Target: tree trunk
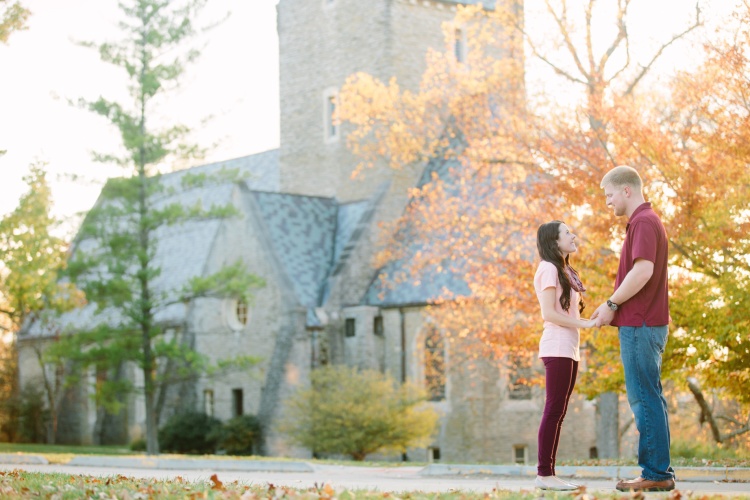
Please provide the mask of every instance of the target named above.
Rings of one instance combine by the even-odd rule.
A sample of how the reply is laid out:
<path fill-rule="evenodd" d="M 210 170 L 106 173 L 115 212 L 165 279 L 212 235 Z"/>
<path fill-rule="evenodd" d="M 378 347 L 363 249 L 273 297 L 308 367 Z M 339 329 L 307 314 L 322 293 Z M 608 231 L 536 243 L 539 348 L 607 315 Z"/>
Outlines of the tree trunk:
<path fill-rule="evenodd" d="M 688 387 L 702 411 L 703 416 L 708 423 L 711 429 L 712 435 L 716 443 L 722 443 L 723 441 L 720 430 L 719 429 L 710 407 L 706 401 L 699 384 L 698 380 L 690 376 L 687 380 Z"/>
<path fill-rule="evenodd" d="M 619 458 L 620 454 L 619 431 L 619 394 L 612 392 L 607 392 L 600 395 L 596 407 L 596 438 L 598 458 Z"/>

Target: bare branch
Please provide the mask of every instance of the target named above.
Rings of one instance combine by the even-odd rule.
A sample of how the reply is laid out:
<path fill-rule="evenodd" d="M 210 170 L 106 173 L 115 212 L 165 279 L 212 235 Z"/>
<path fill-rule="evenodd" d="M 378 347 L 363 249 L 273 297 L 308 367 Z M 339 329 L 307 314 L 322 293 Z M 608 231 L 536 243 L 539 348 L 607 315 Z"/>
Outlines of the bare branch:
<path fill-rule="evenodd" d="M 628 87 L 624 94 L 625 95 L 631 94 L 635 87 L 650 69 L 655 62 L 669 46 L 678 40 L 684 37 L 695 29 L 703 25 L 700 15 L 701 13 L 699 4 L 696 2 L 696 16 L 694 24 L 689 27 L 681 33 L 672 37 L 667 43 L 663 44 L 646 66 L 642 66 L 641 72 L 636 77 L 632 83 Z"/>
<path fill-rule="evenodd" d="M 625 36 L 625 45 L 626 59 L 621 68 L 614 73 L 611 78 L 605 81 L 609 82 L 614 80 L 626 69 L 630 66 L 630 50 L 629 37 Z"/>
<path fill-rule="evenodd" d="M 574 76 L 561 68 L 544 56 L 539 51 L 528 33 L 519 26 L 515 26 L 525 37 L 534 56 L 541 60 L 553 69 L 553 71 L 559 75 L 564 77 L 573 82 L 588 86 L 588 82 Z"/>
<path fill-rule="evenodd" d="M 585 10 L 585 20 L 586 42 L 586 47 L 588 58 L 590 71 L 593 73 L 595 72 L 595 65 L 593 52 L 592 35 L 592 14 L 594 5 L 596 0 L 589 0 Z"/>
<path fill-rule="evenodd" d="M 599 69 L 603 75 L 604 68 L 612 54 L 617 50 L 623 40 L 627 40 L 627 30 L 626 28 L 625 19 L 630 0 L 626 0 L 620 3 L 617 16 L 617 21 L 618 31 L 616 36 L 612 43 L 602 56 L 599 63 Z"/>
<path fill-rule="evenodd" d="M 578 69 L 586 80 L 586 85 L 590 85 L 591 79 L 591 75 L 586 70 L 581 62 L 577 52 L 570 36 L 569 28 L 567 25 L 567 14 L 566 12 L 567 2 L 563 1 L 563 15 L 559 17 L 552 7 L 549 0 L 544 0 L 548 10 L 555 20 L 558 26 L 561 35 L 562 35 L 565 45 L 574 61 Z"/>

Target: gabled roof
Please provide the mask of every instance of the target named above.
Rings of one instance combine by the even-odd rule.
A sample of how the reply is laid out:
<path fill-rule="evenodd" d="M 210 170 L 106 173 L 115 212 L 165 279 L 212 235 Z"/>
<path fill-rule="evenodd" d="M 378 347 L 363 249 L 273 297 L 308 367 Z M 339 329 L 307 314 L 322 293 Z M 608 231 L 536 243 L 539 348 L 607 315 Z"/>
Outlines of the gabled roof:
<path fill-rule="evenodd" d="M 284 270 L 290 279 L 297 299 L 301 305 L 308 307 L 320 306 L 322 286 L 333 263 L 335 236 L 337 221 L 337 205 L 334 199 L 265 192 L 250 192 L 256 201 L 261 213 L 261 219 L 268 232 L 272 246 Z"/>
<path fill-rule="evenodd" d="M 393 307 L 409 305 L 423 305 L 445 296 L 445 291 L 456 296 L 464 296 L 470 293 L 460 268 L 461 263 L 454 261 L 438 270 L 436 266 L 429 266 L 419 270 L 418 275 L 412 275 L 411 266 L 415 256 L 429 246 L 430 242 L 412 235 L 412 228 L 408 225 L 402 229 L 401 244 L 405 246 L 405 257 L 389 263 L 378 271 L 363 298 L 364 304 L 382 307 Z M 446 159 L 441 155 L 437 155 L 428 162 L 418 183 L 419 188 L 432 181 L 433 173 L 445 182 L 445 188 L 450 194 L 452 187 L 450 180 L 451 170 L 461 168 L 460 162 L 454 158 Z"/>
<path fill-rule="evenodd" d="M 278 149 L 253 155 L 205 165 L 162 175 L 158 178 L 165 190 L 153 204 L 158 208 L 175 203 L 190 206 L 200 203 L 204 208 L 226 204 L 236 186 L 235 181 L 209 182 L 202 186 L 183 189 L 181 184 L 185 176 L 198 174 L 217 175 L 222 169 L 236 170 L 237 176 L 254 189 L 279 190 Z M 154 260 L 155 266 L 161 269 L 161 274 L 153 279 L 154 292 L 175 297 L 192 277 L 203 275 L 221 221 L 214 219 L 190 221 L 172 226 L 164 226 L 154 231 L 154 237 L 157 241 Z M 23 329 L 30 335 L 48 335 L 64 329 L 76 329 L 89 328 L 100 323 L 115 324 L 123 320 L 117 310 L 96 311 L 96 304 L 91 304 L 64 314 L 56 320 L 56 326 L 43 327 L 38 323 Z M 162 324 L 174 324 L 182 321 L 186 312 L 185 306 L 181 303 L 176 303 L 156 311 L 155 319 Z M 72 253 L 95 249 L 98 245 L 94 239 L 76 240 Z M 101 197 L 97 205 L 102 203 Z"/>
<path fill-rule="evenodd" d="M 336 275 L 346 262 L 350 253 L 371 221 L 375 206 L 383 196 L 384 186 L 370 200 L 340 204 L 335 199 L 288 194 L 252 191 L 248 193 L 254 200 L 260 211 L 260 218 L 280 266 L 288 278 L 299 304 L 308 308 L 307 326 L 318 326 L 319 322 L 313 310 L 324 305 L 329 295 L 329 278 Z"/>

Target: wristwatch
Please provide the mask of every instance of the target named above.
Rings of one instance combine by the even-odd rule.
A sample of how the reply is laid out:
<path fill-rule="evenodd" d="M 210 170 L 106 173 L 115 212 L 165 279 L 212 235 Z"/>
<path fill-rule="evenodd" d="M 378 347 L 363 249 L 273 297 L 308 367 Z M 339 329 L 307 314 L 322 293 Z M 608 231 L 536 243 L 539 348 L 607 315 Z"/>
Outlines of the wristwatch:
<path fill-rule="evenodd" d="M 606 303 L 609 308 L 613 311 L 617 311 L 619 307 L 618 304 L 615 303 L 610 300 L 607 300 Z"/>

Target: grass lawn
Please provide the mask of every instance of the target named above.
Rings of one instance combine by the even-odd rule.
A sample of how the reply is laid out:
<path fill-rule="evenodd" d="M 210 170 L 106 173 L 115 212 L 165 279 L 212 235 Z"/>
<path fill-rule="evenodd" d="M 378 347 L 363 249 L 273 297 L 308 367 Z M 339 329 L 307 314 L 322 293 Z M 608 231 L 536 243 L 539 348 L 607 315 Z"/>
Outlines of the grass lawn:
<path fill-rule="evenodd" d="M 61 464 L 68 463 L 75 455 L 131 455 L 136 454 L 127 448 L 122 446 L 84 446 L 62 445 L 30 444 L 12 443 L 0 443 L 0 454 L 16 454 L 14 453 L 39 455 L 45 457 L 50 463 Z"/>
<path fill-rule="evenodd" d="M 0 453 L 16 453 L 42 455 L 51 463 L 62 464 L 69 462 L 75 455 L 88 455 L 145 456 L 144 452 L 140 451 L 135 452 L 124 446 L 83 446 L 9 443 L 0 443 Z M 745 453 L 730 453 L 726 450 L 712 449 L 688 450 L 691 452 L 683 452 L 679 446 L 673 446 L 672 463 L 673 467 L 750 467 L 750 457 Z M 410 466 L 424 466 L 428 464 L 421 462 L 383 461 L 369 461 L 357 462 L 349 460 L 319 459 L 302 459 L 307 462 L 322 464 L 357 466 L 397 467 Z M 559 460 L 558 465 L 592 466 L 637 465 L 637 460 L 623 458 L 621 459 L 577 460 Z M 300 461 L 301 459 L 279 457 L 209 455 L 201 458 L 219 459 L 265 460 L 282 461 Z M 161 458 L 200 458 L 195 455 L 160 454 Z M 483 463 L 483 465 L 513 465 L 511 464 L 495 464 Z"/>
<path fill-rule="evenodd" d="M 419 491 L 394 493 L 359 490 L 337 490 L 326 484 L 317 485 L 313 488 L 300 489 L 269 485 L 262 486 L 242 484 L 238 482 L 224 483 L 214 475 L 208 482 L 190 482 L 179 478 L 171 481 L 129 478 L 116 475 L 106 478 L 62 474 L 32 473 L 20 471 L 0 472 L 0 498 L 52 498 L 56 500 L 87 498 L 164 499 L 187 499 L 206 498 L 210 499 L 275 500 L 283 499 L 296 500 L 359 500 L 380 499 L 403 500 L 538 500 L 541 496 L 535 491 L 515 492 L 504 490 L 496 490 L 490 493 L 481 493 L 458 491 L 447 493 L 427 493 Z M 621 499 L 623 494 L 596 494 L 577 492 L 570 494 L 547 492 L 543 496 L 548 499 Z M 720 495 L 702 496 L 700 500 L 722 499 L 726 497 Z"/>

